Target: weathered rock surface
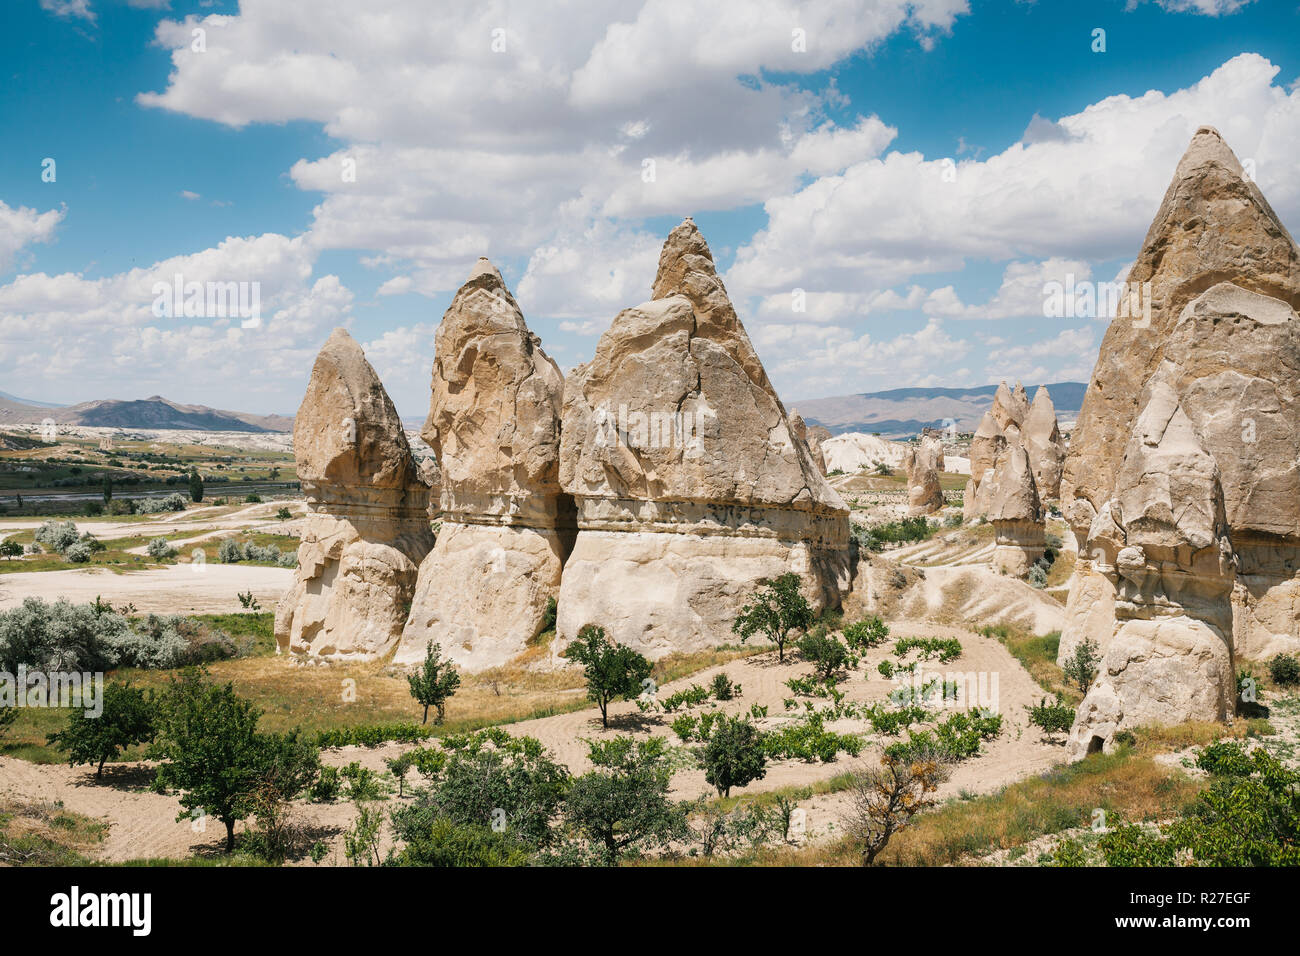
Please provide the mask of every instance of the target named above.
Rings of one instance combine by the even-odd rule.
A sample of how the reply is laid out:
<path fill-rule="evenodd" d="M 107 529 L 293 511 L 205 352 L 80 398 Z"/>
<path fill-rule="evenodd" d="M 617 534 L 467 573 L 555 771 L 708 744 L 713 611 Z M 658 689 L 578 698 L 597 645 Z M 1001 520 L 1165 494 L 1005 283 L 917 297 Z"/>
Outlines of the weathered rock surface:
<path fill-rule="evenodd" d="M 1021 437 L 1029 456 L 1040 498 L 1046 500 L 1058 498 L 1065 453 L 1054 406 L 1046 387 L 1039 386 L 1022 427 Z"/>
<path fill-rule="evenodd" d="M 294 444 L 297 469 L 309 510 L 299 549 L 295 581 L 276 609 L 275 634 L 279 650 L 310 658 L 342 660 L 378 659 L 391 651 L 400 636 L 416 582 L 417 566 L 434 544 L 427 514 L 429 487 L 411 453 L 398 414 L 358 344 L 342 329 L 334 330 L 317 357 L 303 402 L 295 419 Z"/>
<path fill-rule="evenodd" d="M 988 517 L 995 529 L 996 544 L 992 560 L 993 570 L 1017 577 L 1023 577 L 1045 552 L 1045 529 L 1041 505 L 1028 455 L 1023 445 L 1018 443 L 1009 444 L 998 456 L 987 482 Z"/>
<path fill-rule="evenodd" d="M 1113 497 L 1125 441 L 1143 407 L 1139 396 L 1163 365 L 1168 364 L 1167 383 L 1204 451 L 1214 459 L 1220 477 L 1229 537 L 1238 567 L 1231 602 L 1230 630 L 1236 653 L 1251 659 L 1300 648 L 1300 606 L 1296 575 L 1300 554 L 1300 483 L 1296 465 L 1300 415 L 1293 384 L 1300 352 L 1294 315 L 1300 296 L 1300 252 L 1255 185 L 1243 177 L 1239 162 L 1215 131 L 1202 127 L 1182 159 L 1130 275 L 1131 303 L 1127 298 L 1107 332 L 1064 467 L 1061 502 L 1081 550 L 1060 649 L 1063 660 L 1081 640 L 1092 639 L 1105 649 L 1117 628 L 1105 609 L 1118 579 L 1104 530 L 1111 518 L 1100 513 Z"/>
<path fill-rule="evenodd" d="M 1201 128 L 1182 160 L 1130 275 L 1130 282 L 1146 283 L 1140 299 L 1109 327 L 1064 468 L 1063 503 L 1081 550 L 1060 648 L 1064 660 L 1082 640 L 1093 639 L 1106 651 L 1102 677 L 1080 709 L 1070 744 L 1072 755 L 1109 744 L 1115 730 L 1139 723 L 1221 718 L 1232 712 L 1234 656 L 1257 657 L 1300 647 L 1297 569 L 1300 565 L 1300 406 L 1296 401 L 1297 368 L 1300 364 L 1300 251 L 1215 130 Z"/>
<path fill-rule="evenodd" d="M 790 429 L 796 439 L 803 442 L 807 446 L 810 458 L 823 476 L 827 474 L 826 461 L 821 445 L 823 436 L 830 437 L 830 431 L 820 426 L 810 429 L 796 410 L 791 410 L 789 417 Z"/>
<path fill-rule="evenodd" d="M 837 606 L 849 585 L 848 510 L 823 477 L 804 442 L 799 440 L 717 275 L 707 244 L 689 218 L 673 230 L 663 248 L 651 300 L 620 313 L 600 340 L 593 360 L 573 371 L 565 383 L 560 476 L 562 488 L 576 499 L 579 533 L 563 572 L 557 629 L 562 647 L 588 622 L 604 626 L 614 639 L 653 656 L 730 641 L 730 621 L 753 594 L 758 579 L 792 571 L 800 574 L 814 607 Z"/>
<path fill-rule="evenodd" d="M 963 520 L 970 521 L 988 514 L 990 506 L 989 496 L 994 465 L 1003 454 L 1007 445 L 1007 437 L 994 412 L 991 410 L 985 413 L 972 439 L 970 454 L 971 477 L 967 484 L 964 495 Z"/>
<path fill-rule="evenodd" d="M 926 437 L 910 449 L 903 463 L 907 474 L 909 498 L 909 514 L 913 516 L 929 515 L 940 511 L 944 506 L 944 497 L 938 475 L 944 468 L 944 459 L 942 445 L 937 439 Z"/>
<path fill-rule="evenodd" d="M 559 458 L 563 376 L 528 328 L 520 310 L 494 265 L 481 258 L 447 310 L 436 334 L 430 412 L 421 434 L 436 454 L 441 468 L 441 526 L 436 545 L 420 567 L 418 587 L 394 663 L 415 663 L 422 659 L 428 642 L 440 643 L 445 654 L 464 669 L 477 670 L 502 664 L 521 653 L 540 629 L 549 599 L 558 596 L 562 567 L 574 534 L 573 502 L 559 487 Z"/>

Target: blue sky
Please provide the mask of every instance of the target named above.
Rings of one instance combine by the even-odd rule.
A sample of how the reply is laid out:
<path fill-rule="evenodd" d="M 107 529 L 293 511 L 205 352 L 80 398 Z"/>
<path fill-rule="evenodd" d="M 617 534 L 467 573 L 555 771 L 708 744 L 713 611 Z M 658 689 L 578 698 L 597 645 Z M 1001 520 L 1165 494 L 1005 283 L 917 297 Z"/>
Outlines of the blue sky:
<path fill-rule="evenodd" d="M 993 0 L 719 2 L 703 13 L 680 1 L 439 4 L 402 0 L 297 4 L 163 0 L 8 0 L 0 45 L 8 74 L 0 98 L 7 148 L 0 152 L 0 391 L 58 402 L 153 395 L 249 411 L 293 411 L 301 397 L 314 353 L 334 325 L 346 325 L 363 344 L 405 416 L 424 414 L 436 322 L 480 253 L 497 262 L 547 349 L 565 369 L 588 359 L 614 313 L 647 297 L 662 236 L 684 215 L 695 215 L 769 372 L 786 401 L 895 387 L 1088 378 L 1107 318 L 1044 319 L 1041 286 L 1050 279 L 1115 280 L 1131 261 L 1186 141 L 1200 124 L 1218 125 L 1289 226 L 1300 220 L 1299 4 L 1293 0 L 1164 0 L 1070 3 Z M 264 321 L 252 330 L 226 317 L 161 318 L 151 312 L 153 282 L 180 272 L 188 282 L 259 282 Z M 356 161 L 355 183 L 340 175 L 345 160 Z M 1105 30 L 1105 52 L 1094 52 L 1094 29 Z M 42 178 L 45 159 L 55 160 L 54 182 Z"/>

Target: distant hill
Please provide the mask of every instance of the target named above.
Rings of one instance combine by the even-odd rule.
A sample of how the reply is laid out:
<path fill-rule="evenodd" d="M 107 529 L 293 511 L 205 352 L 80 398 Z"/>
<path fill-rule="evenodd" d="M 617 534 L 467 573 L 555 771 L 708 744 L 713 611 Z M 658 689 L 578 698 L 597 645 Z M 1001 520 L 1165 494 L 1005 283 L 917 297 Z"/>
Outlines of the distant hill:
<path fill-rule="evenodd" d="M 12 403 L 42 408 L 60 408 L 66 406 L 56 403 L 42 402 L 18 397 L 4 391 L 0 391 L 0 399 Z"/>
<path fill-rule="evenodd" d="M 960 431 L 973 431 L 991 404 L 997 385 L 967 388 L 907 388 L 794 402 L 786 405 L 797 409 L 809 425 L 822 425 L 834 434 L 853 432 L 877 433 L 886 438 L 899 438 L 917 434 L 925 427 L 944 427 L 949 420 L 956 422 Z M 1087 388 L 1085 383 L 1065 382 L 1046 385 L 1056 408 L 1058 420 L 1063 422 L 1076 420 Z M 1025 386 L 1031 400 L 1039 386 Z"/>
<path fill-rule="evenodd" d="M 245 432 L 283 432 L 292 430 L 293 417 L 278 415 L 259 415 L 221 410 L 199 405 L 182 405 L 156 395 L 145 399 L 135 400 L 105 400 L 86 402 L 70 406 L 53 406 L 46 404 L 27 403 L 7 397 L 0 397 L 0 424 L 35 423 L 50 419 L 62 424 L 130 429 L 134 428 Z"/>

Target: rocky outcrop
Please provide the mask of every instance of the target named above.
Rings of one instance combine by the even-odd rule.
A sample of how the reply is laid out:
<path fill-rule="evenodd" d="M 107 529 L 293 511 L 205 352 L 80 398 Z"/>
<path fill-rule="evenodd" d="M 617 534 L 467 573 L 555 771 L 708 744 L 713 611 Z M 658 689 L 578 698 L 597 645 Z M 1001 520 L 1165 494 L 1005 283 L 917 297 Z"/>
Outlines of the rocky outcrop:
<path fill-rule="evenodd" d="M 926 437 L 909 450 L 903 464 L 907 472 L 909 515 L 914 516 L 930 515 L 939 511 L 944 507 L 944 497 L 938 474 L 944 469 L 944 459 L 942 445 L 937 439 Z"/>
<path fill-rule="evenodd" d="M 1141 723 L 1217 718 L 1231 713 L 1234 656 L 1255 657 L 1300 648 L 1300 611 L 1296 569 L 1300 567 L 1300 413 L 1295 386 L 1300 359 L 1300 251 L 1216 131 L 1202 127 L 1180 163 L 1129 277 L 1131 293 L 1107 332 L 1064 467 L 1062 501 L 1080 552 L 1061 643 L 1062 660 L 1084 639 L 1094 639 L 1106 653 L 1102 676 L 1081 707 L 1071 741 L 1072 754 L 1108 746 L 1116 729 Z"/>
<path fill-rule="evenodd" d="M 1236 564 L 1227 533 L 1222 484 L 1215 458 L 1205 450 L 1172 385 L 1173 367 L 1163 365 L 1144 393 L 1143 407 L 1117 476 L 1116 494 L 1094 523 L 1096 544 L 1114 556 L 1116 632 L 1104 654 L 1097 681 L 1078 710 L 1066 751 L 1076 758 L 1109 745 L 1116 732 L 1145 724 L 1225 719 L 1232 714 L 1234 677 L 1231 637 L 1231 600 Z"/>
<path fill-rule="evenodd" d="M 342 329 L 335 329 L 318 355 L 294 427 L 295 459 L 308 510 L 300 543 L 295 581 L 278 605 L 274 632 L 279 650 L 307 658 L 338 660 L 370 660 L 390 653 L 400 636 L 415 586 L 417 567 L 435 543 L 428 519 L 429 485 L 414 460 L 396 410 L 358 344 Z"/>
<path fill-rule="evenodd" d="M 1043 501 L 1058 499 L 1065 452 L 1054 406 L 1046 386 L 1039 386 L 1021 429 L 1021 439 L 1028 453 L 1039 495 Z"/>
<path fill-rule="evenodd" d="M 651 300 L 619 313 L 600 340 L 593 360 L 573 371 L 565 382 L 560 478 L 563 489 L 576 499 L 579 532 L 561 582 L 558 627 L 561 646 L 589 622 L 603 626 L 614 639 L 653 656 L 733 640 L 729 629 L 738 609 L 752 597 L 758 579 L 796 571 L 814 607 L 837 606 L 849 585 L 848 510 L 827 483 L 793 428 L 728 298 L 703 237 L 689 218 L 673 230 L 663 248 Z"/>
<path fill-rule="evenodd" d="M 564 378 L 530 329 L 495 266 L 481 258 L 445 313 L 436 335 L 430 412 L 421 434 L 437 456 L 441 469 L 441 524 L 436 546 L 420 566 L 418 587 L 394 663 L 415 663 L 423 658 L 427 642 L 438 642 L 446 655 L 468 670 L 497 666 L 520 654 L 541 629 L 548 601 L 558 595 L 563 564 L 575 533 L 572 499 L 561 491 L 559 479 L 560 423 Z"/>

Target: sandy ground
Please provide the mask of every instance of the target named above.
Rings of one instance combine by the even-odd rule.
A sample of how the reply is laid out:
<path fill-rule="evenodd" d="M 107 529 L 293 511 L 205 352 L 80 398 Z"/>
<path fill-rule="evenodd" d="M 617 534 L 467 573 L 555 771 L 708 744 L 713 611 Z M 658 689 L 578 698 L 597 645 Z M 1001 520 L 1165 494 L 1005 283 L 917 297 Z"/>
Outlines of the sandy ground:
<path fill-rule="evenodd" d="M 73 603 L 88 603 L 100 596 L 117 606 L 133 603 L 139 613 L 224 613 L 242 610 L 237 594 L 251 590 L 264 611 L 273 611 L 279 599 L 292 582 L 293 570 L 252 565 L 207 563 L 203 565 L 180 564 L 155 569 L 118 573 L 102 568 L 0 574 L 0 610 L 18 606 L 26 597 L 38 597 L 50 601 L 65 598 Z"/>
<path fill-rule="evenodd" d="M 206 506 L 185 511 L 163 513 L 142 521 L 121 522 L 73 517 L 58 520 L 72 520 L 80 531 L 88 531 L 104 542 L 118 538 L 147 535 L 151 537 L 194 536 L 205 533 L 207 538 L 232 530 L 263 531 L 282 534 L 298 534 L 302 521 L 295 519 L 281 521 L 274 516 L 279 508 L 288 507 L 295 516 L 305 513 L 304 501 L 276 501 L 249 505 L 234 512 L 224 513 L 226 506 Z M 0 517 L 0 538 L 6 533 L 39 528 L 46 519 Z"/>
<path fill-rule="evenodd" d="M 142 764 L 118 764 L 105 770 L 106 780 L 97 784 L 90 769 L 61 766 L 39 766 L 0 756 L 0 791 L 25 800 L 58 800 L 73 811 L 108 820 L 110 828 L 101 856 L 108 861 L 153 856 L 181 857 L 220 850 L 223 830 L 211 821 L 205 831 L 195 832 L 190 821 L 174 822 L 180 806 L 174 798 L 147 792 L 148 772 Z M 1000 644 L 959 628 L 919 624 L 905 628 L 895 627 L 892 636 L 956 636 L 963 642 L 963 655 L 948 664 L 928 663 L 927 674 L 983 673 L 996 680 L 998 709 L 1004 716 L 1004 731 L 998 739 L 984 745 L 980 756 L 959 765 L 940 796 L 986 792 L 1045 769 L 1063 759 L 1062 746 L 1045 743 L 1025 720 L 1025 706 L 1038 700 L 1043 692 Z M 595 708 L 505 726 L 512 735 L 537 737 L 575 774 L 589 769 L 585 739 L 594 740 L 622 733 L 641 737 L 660 735 L 681 746 L 669 726 L 675 714 L 643 715 L 632 702 L 611 705 L 611 729 L 603 730 Z M 809 666 L 799 663 L 778 664 L 772 652 L 713 668 L 659 689 L 661 697 L 692 684 L 707 685 L 719 671 L 740 684 L 744 694 L 734 701 L 693 708 L 694 715 L 715 706 L 729 713 L 748 712 L 752 704 L 767 705 L 770 716 L 759 721 L 763 727 L 776 727 L 786 719 L 782 700 L 791 695 L 784 681 L 808 673 Z M 765 778 L 736 793 L 740 795 L 825 780 L 872 760 L 892 738 L 870 737 L 860 759 L 843 756 L 831 763 L 784 760 L 769 765 Z M 302 802 L 298 808 L 299 818 L 331 846 L 329 862 L 342 863 L 342 834 L 356 813 L 349 803 L 322 805 Z M 841 685 L 850 701 L 865 702 L 884 699 L 897 684 L 878 675 L 874 665 L 892 654 L 892 641 L 870 652 L 857 672 Z M 819 840 L 835 837 L 846 805 L 843 794 L 827 794 L 803 801 L 808 839 Z M 323 761 L 340 767 L 354 760 L 382 772 L 385 761 L 407 747 L 391 744 L 374 748 L 345 747 L 324 752 Z M 699 770 L 682 770 L 673 777 L 673 796 L 685 799 L 712 793 Z M 857 720 L 843 720 L 827 726 L 839 732 L 863 732 L 865 725 Z M 286 680 L 292 680 L 291 666 L 286 663 Z"/>

